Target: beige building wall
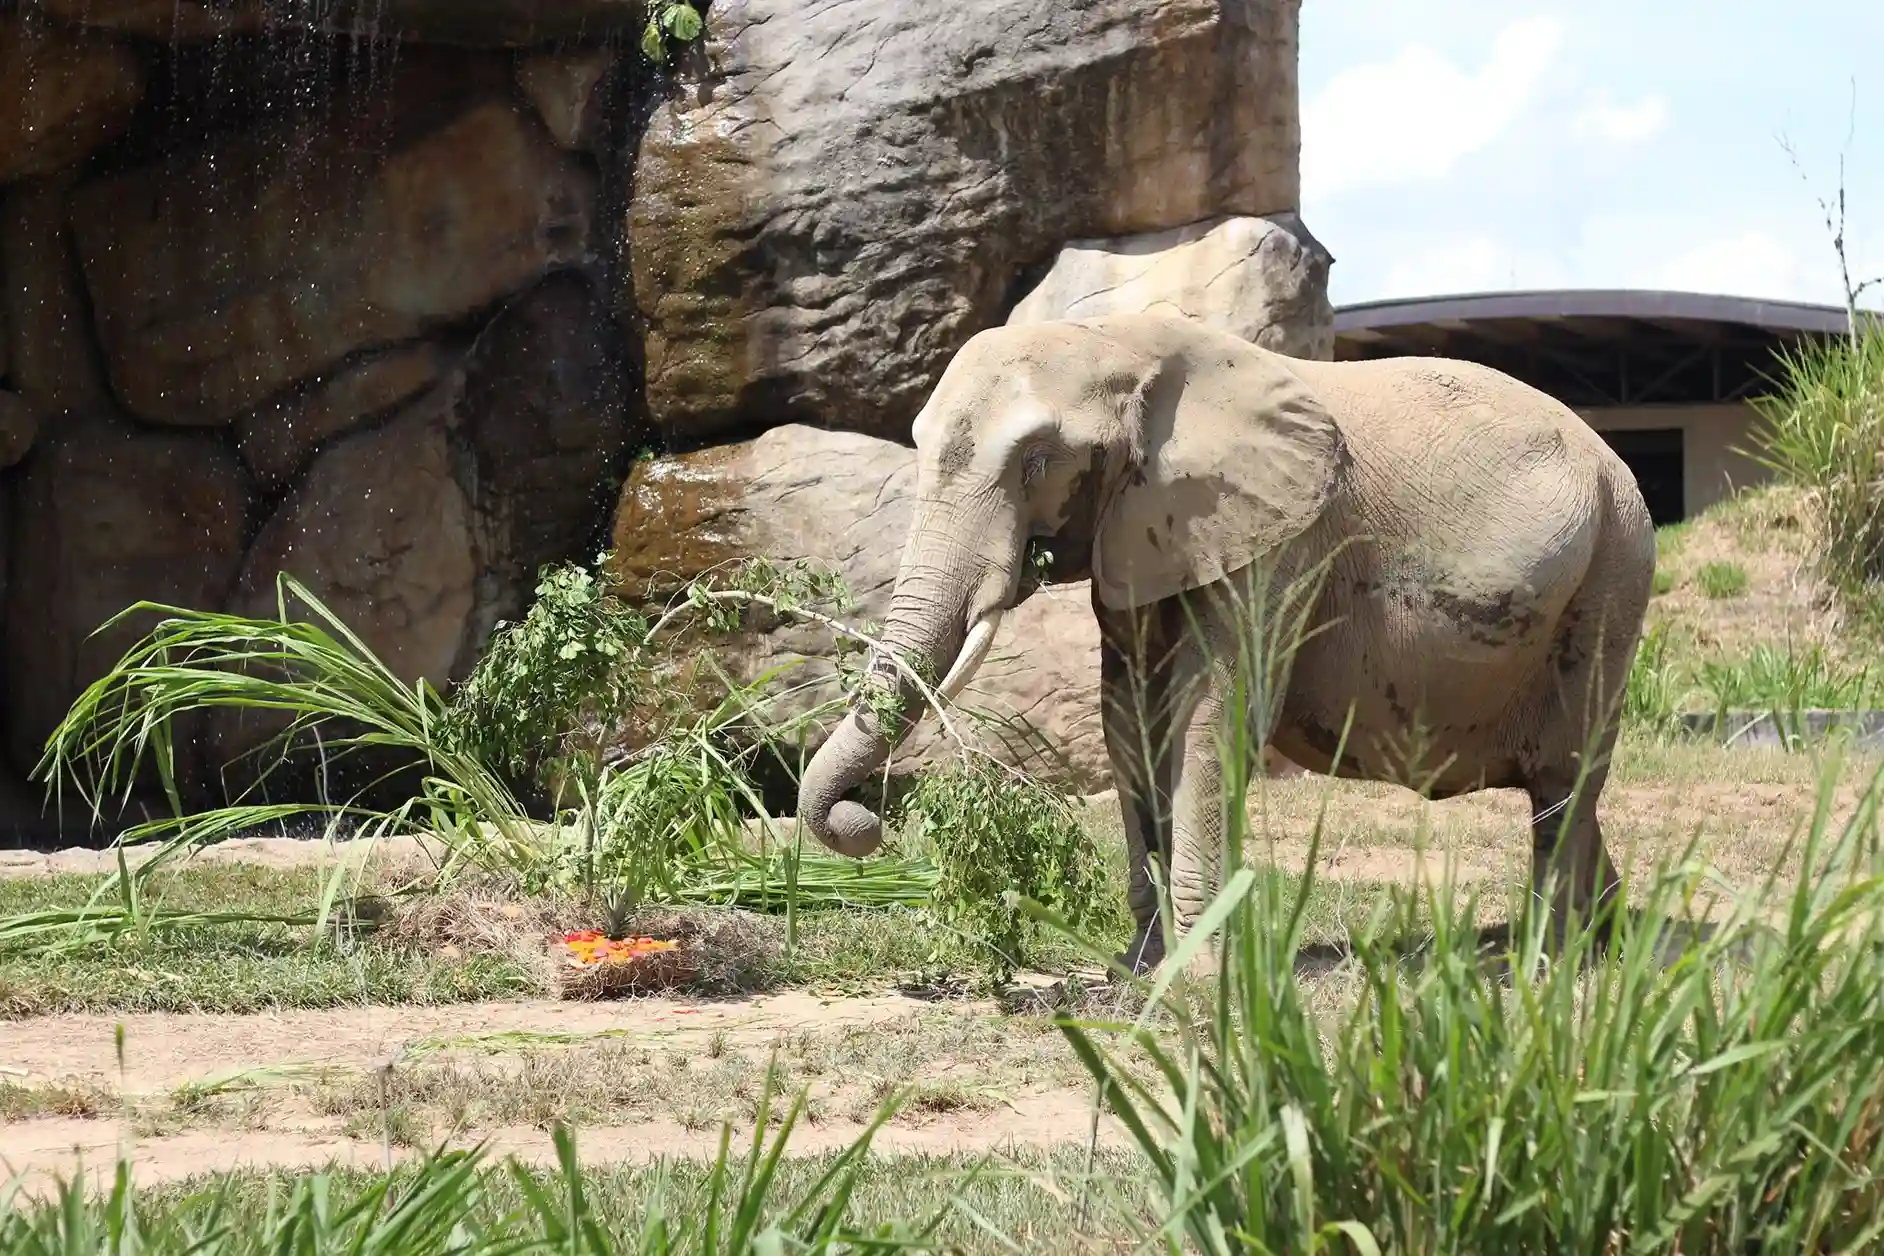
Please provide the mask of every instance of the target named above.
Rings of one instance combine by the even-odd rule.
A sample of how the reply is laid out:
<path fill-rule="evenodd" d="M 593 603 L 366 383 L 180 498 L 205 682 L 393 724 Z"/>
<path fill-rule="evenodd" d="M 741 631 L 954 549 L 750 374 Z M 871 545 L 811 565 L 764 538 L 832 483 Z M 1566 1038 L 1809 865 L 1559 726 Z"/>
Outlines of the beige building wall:
<path fill-rule="evenodd" d="M 1690 517 L 1743 488 L 1766 482 L 1771 477 L 1766 468 L 1741 451 L 1756 448 L 1751 432 L 1756 413 L 1746 403 L 1584 408 L 1577 412 L 1597 431 L 1611 431 L 1679 428 L 1683 433 L 1683 491 L 1685 513 Z"/>

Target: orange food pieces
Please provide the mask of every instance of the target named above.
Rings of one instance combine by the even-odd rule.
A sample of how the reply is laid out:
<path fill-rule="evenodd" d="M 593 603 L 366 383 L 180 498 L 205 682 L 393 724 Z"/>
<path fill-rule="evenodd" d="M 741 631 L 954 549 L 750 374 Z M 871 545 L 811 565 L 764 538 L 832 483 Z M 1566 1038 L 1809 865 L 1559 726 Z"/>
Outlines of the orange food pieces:
<path fill-rule="evenodd" d="M 587 966 L 610 962 L 626 962 L 651 954 L 678 949 L 677 941 L 648 938 L 632 938 L 610 939 L 598 930 L 576 930 L 561 934 L 560 943 L 579 966 Z"/>

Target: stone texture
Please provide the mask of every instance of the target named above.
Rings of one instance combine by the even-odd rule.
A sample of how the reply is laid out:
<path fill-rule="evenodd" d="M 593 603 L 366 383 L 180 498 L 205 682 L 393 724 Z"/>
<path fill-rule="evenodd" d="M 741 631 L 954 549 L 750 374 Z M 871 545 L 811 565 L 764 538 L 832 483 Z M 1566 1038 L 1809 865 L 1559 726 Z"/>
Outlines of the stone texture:
<path fill-rule="evenodd" d="M 603 135 L 608 103 L 605 84 L 618 60 L 614 51 L 606 47 L 568 52 L 538 53 L 519 58 L 516 73 L 517 87 L 543 121 L 556 143 L 562 148 L 593 151 Z"/>
<path fill-rule="evenodd" d="M 557 272 L 512 301 L 482 330 L 455 391 L 453 417 L 475 461 L 475 490 L 471 495 L 482 592 L 459 669 L 466 670 L 497 619 L 518 617 L 526 610 L 543 564 L 571 559 L 588 560 L 602 544 L 627 451 L 628 432 L 619 345 L 605 292 L 584 272 Z"/>
<path fill-rule="evenodd" d="M 140 599 L 198 608 L 220 606 L 242 561 L 250 485 L 232 449 L 209 435 L 142 428 L 116 415 L 91 412 L 70 416 L 27 465 L 15 489 L 5 620 L 8 744 L 16 768 L 27 771 L 37 761 L 45 739 L 86 685 L 106 671 L 149 622 L 134 622 L 94 638 L 90 633 Z"/>
<path fill-rule="evenodd" d="M 473 605 L 476 572 L 471 539 L 471 508 L 453 472 L 447 409 L 436 396 L 414 405 L 381 427 L 342 438 L 317 456 L 303 479 L 262 528 L 242 560 L 239 580 L 226 605 L 233 613 L 273 615 L 278 572 L 287 571 L 313 590 L 398 676 L 447 682 Z"/>
<path fill-rule="evenodd" d="M 268 15 L 260 3 L 220 0 L 36 0 L 37 7 L 62 22 L 165 43 L 191 43 L 237 35 L 253 34 L 266 28 Z"/>
<path fill-rule="evenodd" d="M 134 51 L 111 40 L 63 29 L 17 13 L 0 13 L 0 183 L 45 174 L 76 163 L 127 128 L 145 87 L 144 67 Z"/>
<path fill-rule="evenodd" d="M 400 0 L 335 0 L 316 6 L 282 0 L 34 0 L 59 18 L 166 42 L 191 42 L 281 28 L 322 30 L 334 34 L 471 46 L 523 47 L 542 42 L 585 38 L 600 39 L 640 31 L 644 6 L 634 0 Z"/>
<path fill-rule="evenodd" d="M 222 424 L 289 386 L 323 372 L 361 349 L 413 339 L 477 312 L 556 266 L 583 259 L 589 246 L 595 199 L 595 175 L 551 143 L 540 122 L 514 104 L 489 98 L 438 121 L 414 114 L 416 131 L 387 146 L 361 143 L 343 120 L 284 135 L 262 127 L 133 171 L 88 181 L 71 194 L 73 228 L 114 386 L 126 405 L 148 421 L 177 424 Z"/>
<path fill-rule="evenodd" d="M 886 613 L 913 506 L 915 455 L 912 449 L 868 436 L 787 425 L 740 444 L 654 459 L 636 466 L 623 491 L 614 526 L 615 573 L 628 597 L 659 603 L 713 565 L 749 555 L 829 564 L 842 572 L 857 603 L 852 622 L 877 621 Z M 1023 717 L 1048 737 L 1072 769 L 1072 786 L 1099 789 L 1109 775 L 1098 713 L 1098 636 L 1084 583 L 1036 593 L 1006 616 L 987 661 L 958 702 L 1001 718 Z M 828 630 L 789 624 L 753 634 L 721 651 L 734 674 L 753 679 L 769 668 L 796 661 L 789 683 L 819 682 L 773 710 L 789 715 L 840 693 Z M 932 714 L 919 725 L 892 766 L 900 774 L 949 749 Z M 1005 758 L 1049 769 L 1034 749 L 1018 738 L 997 742 Z"/>
<path fill-rule="evenodd" d="M 1333 309 L 1327 294 L 1331 257 L 1293 213 L 1270 216 L 1219 218 L 1156 233 L 1119 239 L 1071 241 L 1059 254 L 1049 271 L 1008 316 L 1009 325 L 1066 318 L 1082 319 L 1117 313 L 1153 311 L 1187 316 L 1286 355 L 1327 360 L 1333 356 Z"/>
<path fill-rule="evenodd" d="M 1146 233 L 1223 214 L 1260 215 L 1297 205 L 1296 0 L 1105 0 L 1044 6 L 1025 0 L 884 0 L 883 4 L 807 7 L 790 0 L 725 0 L 710 11 L 705 75 L 656 109 L 640 143 L 629 223 L 633 268 L 624 314 L 644 340 L 650 413 L 675 438 L 690 441 L 795 420 L 901 438 L 947 360 L 974 332 L 1000 322 L 1025 269 L 1048 262 L 1067 239 Z"/>
<path fill-rule="evenodd" d="M 435 386 L 450 367 L 454 356 L 440 343 L 420 342 L 362 354 L 337 368 L 244 414 L 236 423 L 237 443 L 243 458 L 261 486 L 275 489 L 292 479 L 321 445 L 365 422 L 388 413 Z"/>
<path fill-rule="evenodd" d="M 10 384 L 43 416 L 54 416 L 69 410 L 104 407 L 112 404 L 102 361 L 92 337 L 84 290 L 66 223 L 65 202 L 70 179 L 58 176 L 16 184 L 6 190 L 0 202 L 0 267 L 7 281 L 0 293 L 8 327 Z"/>
<path fill-rule="evenodd" d="M 474 604 L 477 573 L 471 536 L 471 508 L 454 474 L 448 405 L 442 391 L 421 400 L 378 428 L 341 438 L 317 455 L 307 473 L 258 533 L 244 558 L 226 609 L 249 617 L 276 615 L 278 576 L 285 571 L 306 586 L 400 679 L 446 685 Z M 254 785 L 257 760 L 244 757 L 286 729 L 287 719 L 274 711 L 215 712 L 208 728 L 210 761 L 233 792 Z M 292 793 L 305 794 L 312 781 L 291 769 L 283 781 Z"/>
<path fill-rule="evenodd" d="M 287 570 L 331 608 L 395 674 L 408 683 L 424 678 L 442 689 L 469 670 L 496 619 L 523 611 L 543 563 L 584 556 L 587 543 L 600 541 L 626 442 L 618 356 L 606 299 L 581 272 L 559 272 L 514 298 L 481 330 L 476 348 L 446 371 L 435 386 L 375 427 L 335 437 L 320 450 L 248 550 L 229 609 L 244 614 L 273 614 L 277 574 Z M 251 716 L 216 721 L 216 752 L 225 764 L 283 726 L 277 719 Z"/>
<path fill-rule="evenodd" d="M 0 388 L 0 468 L 12 466 L 20 461 L 33 444 L 40 425 L 39 413 L 17 393 Z"/>

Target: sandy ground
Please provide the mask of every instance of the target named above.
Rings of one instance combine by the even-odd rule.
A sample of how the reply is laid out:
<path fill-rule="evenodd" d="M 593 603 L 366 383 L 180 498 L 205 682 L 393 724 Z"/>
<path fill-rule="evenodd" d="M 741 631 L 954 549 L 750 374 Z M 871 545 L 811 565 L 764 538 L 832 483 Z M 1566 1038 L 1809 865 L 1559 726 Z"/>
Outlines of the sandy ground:
<path fill-rule="evenodd" d="M 926 1004 L 915 998 L 896 995 L 822 998 L 801 992 L 785 992 L 737 1000 L 718 1001 L 647 998 L 590 1003 L 536 1000 L 427 1007 L 364 1007 L 242 1015 L 218 1014 L 59 1015 L 5 1023 L 0 1039 L 0 1078 L 20 1083 L 74 1082 L 119 1087 L 114 1028 L 124 1025 L 124 1091 L 147 1095 L 276 1065 L 363 1069 L 500 1035 L 595 1035 L 673 1050 L 700 1052 L 717 1033 L 733 1046 L 762 1047 L 787 1032 L 866 1026 L 905 1017 Z"/>
<path fill-rule="evenodd" d="M 88 1173 L 108 1168 L 121 1148 L 130 1155 L 136 1180 L 151 1183 L 238 1168 L 377 1167 L 415 1153 L 384 1141 L 347 1135 L 340 1118 L 324 1116 L 293 1095 L 292 1084 L 316 1073 L 365 1075 L 414 1060 L 528 1049 L 519 1036 L 552 1035 L 631 1043 L 695 1057 L 744 1048 L 762 1053 L 788 1034 L 862 1028 L 908 1017 L 925 1003 L 901 996 L 823 998 L 788 992 L 725 1003 L 652 997 L 600 1005 L 529 1001 L 436 1008 L 361 1008 L 246 1016 L 57 1016 L 9 1024 L 0 1046 L 0 1079 L 24 1085 L 93 1086 L 136 1100 L 193 1084 L 225 1084 L 254 1074 L 255 1084 L 280 1097 L 233 1127 L 182 1128 L 150 1134 L 115 1116 L 35 1118 L 0 1125 L 0 1178 L 17 1176 L 24 1188 L 39 1193 L 83 1166 Z M 876 1145 L 887 1151 L 943 1152 L 1083 1140 L 1092 1134 L 1091 1092 L 1052 1087 L 1006 1096 L 994 1110 L 905 1114 L 879 1134 Z M 717 1149 L 718 1125 L 691 1129 L 668 1117 L 580 1129 L 578 1145 L 586 1162 L 640 1162 L 663 1156 L 711 1156 Z M 487 1142 L 494 1154 L 548 1164 L 555 1157 L 548 1130 L 525 1125 L 457 1130 L 455 1143 Z M 806 1123 L 793 1133 L 793 1154 L 811 1154 L 848 1145 L 864 1127 L 840 1115 Z M 1123 1133 L 1109 1118 L 1102 1122 L 1101 1139 L 1117 1143 Z M 124 1061 L 120 1072 L 115 1035 L 124 1026 Z M 752 1127 L 735 1124 L 736 1139 L 750 1139 Z M 960 1009 L 992 1013 L 993 1004 Z"/>
<path fill-rule="evenodd" d="M 82 1168 L 86 1175 L 109 1174 L 121 1150 L 131 1162 L 133 1180 L 144 1185 L 242 1169 L 318 1170 L 329 1167 L 379 1169 L 421 1153 L 320 1128 L 317 1121 L 300 1130 L 197 1130 L 139 1139 L 116 1121 L 57 1118 L 0 1126 L 0 1179 L 15 1178 L 25 1193 L 41 1197 Z M 1092 1092 L 1058 1089 L 1017 1097 L 995 1112 L 978 1112 L 966 1117 L 942 1115 L 884 1126 L 872 1139 L 874 1149 L 891 1153 L 938 1154 L 1086 1142 L 1093 1135 Z M 642 1164 L 664 1157 L 711 1159 L 718 1151 L 719 1128 L 689 1130 L 670 1120 L 653 1120 L 630 1126 L 602 1126 L 576 1130 L 577 1147 L 585 1165 Z M 555 1154 L 549 1131 L 531 1126 L 465 1130 L 456 1142 L 484 1144 L 494 1158 L 510 1155 L 525 1164 L 554 1165 Z M 853 1120 L 833 1120 L 797 1126 L 791 1134 L 791 1155 L 812 1155 L 840 1149 L 853 1142 L 865 1128 Z M 1112 1117 L 1104 1116 L 1096 1133 L 1100 1147 L 1126 1146 L 1127 1134 Z M 734 1128 L 732 1154 L 743 1157 L 753 1136 L 750 1124 Z"/>

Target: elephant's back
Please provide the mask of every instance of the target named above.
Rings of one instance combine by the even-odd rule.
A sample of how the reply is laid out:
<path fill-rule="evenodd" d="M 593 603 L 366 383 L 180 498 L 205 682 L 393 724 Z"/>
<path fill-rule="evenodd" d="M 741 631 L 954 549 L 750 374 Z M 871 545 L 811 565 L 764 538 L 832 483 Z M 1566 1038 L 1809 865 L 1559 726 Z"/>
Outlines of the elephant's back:
<path fill-rule="evenodd" d="M 1300 373 L 1335 418 L 1348 454 L 1340 490 L 1323 525 L 1329 542 L 1346 542 L 1326 610 L 1347 629 L 1315 650 L 1330 675 L 1341 658 L 1360 654 L 1359 688 L 1338 697 L 1377 697 L 1374 721 L 1419 706 L 1441 726 L 1459 730 L 1496 724 L 1499 709 L 1545 665 L 1561 619 L 1598 559 L 1610 502 L 1603 457 L 1566 424 L 1553 400 L 1475 365 L 1425 359 L 1355 363 L 1303 363 Z"/>
<path fill-rule="evenodd" d="M 1432 358 L 1400 358 L 1346 363 L 1291 363 L 1333 416 L 1347 449 L 1353 504 L 1376 534 L 1416 550 L 1423 569 L 1469 580 L 1475 568 L 1491 565 L 1487 579 L 1523 578 L 1540 588 L 1574 580 L 1595 542 L 1592 528 L 1605 512 L 1609 463 L 1627 471 L 1606 444 L 1574 412 L 1536 389 L 1479 364 Z"/>

